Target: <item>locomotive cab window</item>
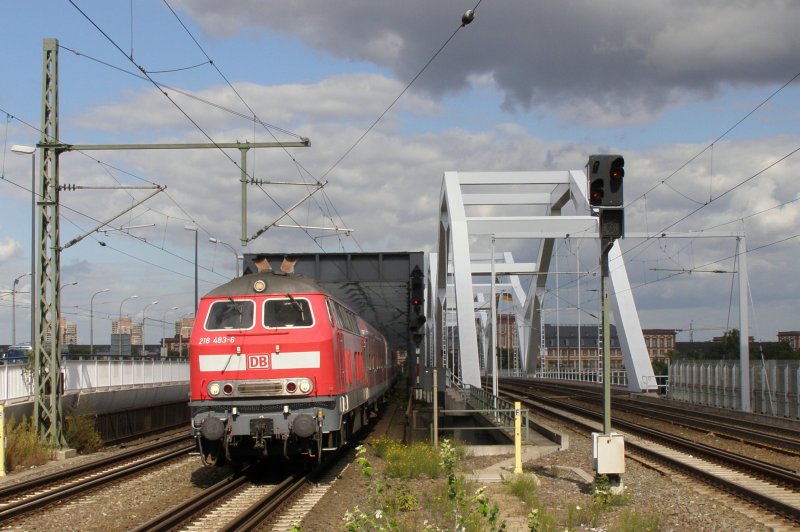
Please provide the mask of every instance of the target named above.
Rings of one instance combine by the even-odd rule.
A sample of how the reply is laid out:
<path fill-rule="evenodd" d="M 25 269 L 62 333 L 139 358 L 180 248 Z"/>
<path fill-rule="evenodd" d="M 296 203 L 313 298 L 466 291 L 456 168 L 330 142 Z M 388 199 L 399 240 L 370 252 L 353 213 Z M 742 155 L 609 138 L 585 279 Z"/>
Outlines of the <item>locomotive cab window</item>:
<path fill-rule="evenodd" d="M 205 325 L 205 330 L 251 329 L 254 324 L 254 302 L 249 300 L 230 300 L 218 301 L 213 302 L 209 310 Z"/>
<path fill-rule="evenodd" d="M 312 326 L 314 322 L 313 317 L 309 303 L 306 299 L 299 299 L 291 297 L 284 299 L 269 299 L 265 302 L 264 317 L 264 326 L 270 328 L 301 327 L 308 327 Z"/>

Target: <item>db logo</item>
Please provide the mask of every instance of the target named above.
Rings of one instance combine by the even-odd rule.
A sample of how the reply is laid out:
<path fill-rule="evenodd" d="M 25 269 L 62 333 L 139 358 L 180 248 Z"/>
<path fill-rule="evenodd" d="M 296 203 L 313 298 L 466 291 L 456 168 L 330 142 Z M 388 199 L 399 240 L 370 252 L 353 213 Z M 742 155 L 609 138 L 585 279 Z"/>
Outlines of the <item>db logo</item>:
<path fill-rule="evenodd" d="M 265 354 L 259 355 L 247 355 L 247 363 L 248 369 L 269 369 L 269 355 Z"/>

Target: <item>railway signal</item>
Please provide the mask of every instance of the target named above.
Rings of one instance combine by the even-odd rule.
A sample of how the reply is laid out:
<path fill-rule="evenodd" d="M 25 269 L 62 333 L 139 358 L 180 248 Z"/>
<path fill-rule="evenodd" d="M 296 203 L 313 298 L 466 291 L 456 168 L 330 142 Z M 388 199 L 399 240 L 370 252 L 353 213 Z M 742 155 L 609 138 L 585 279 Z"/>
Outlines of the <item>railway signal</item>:
<path fill-rule="evenodd" d="M 615 240 L 624 236 L 623 183 L 624 173 L 624 158 L 619 155 L 591 155 L 587 164 L 588 200 L 593 212 L 597 212 L 599 219 L 599 235 L 601 239 L 601 286 L 603 346 L 602 354 L 603 376 L 603 434 L 593 434 L 593 458 L 595 471 L 598 475 L 605 474 L 610 479 L 612 492 L 619 493 L 622 489 L 621 475 L 624 471 L 624 442 L 622 436 L 611 432 L 610 346 L 610 325 L 608 303 L 609 251 L 615 245 Z"/>
<path fill-rule="evenodd" d="M 411 288 L 410 292 L 411 298 L 411 307 L 416 315 L 419 316 L 423 313 L 422 308 L 424 304 L 424 278 L 422 272 L 416 265 L 411 275 Z"/>
<path fill-rule="evenodd" d="M 424 312 L 424 276 L 419 266 L 415 266 L 411 273 L 410 290 L 410 299 L 409 303 L 411 312 L 409 316 L 409 329 L 414 332 L 413 339 L 417 345 L 420 343 L 424 334 L 420 329 L 424 330 L 424 326 L 426 319 Z"/>
<path fill-rule="evenodd" d="M 624 167 L 624 158 L 620 155 L 591 155 L 587 164 L 587 175 L 589 186 L 589 205 L 598 209 L 599 213 L 600 236 L 604 239 L 616 239 L 624 236 L 624 214 L 623 179 L 625 174 Z"/>

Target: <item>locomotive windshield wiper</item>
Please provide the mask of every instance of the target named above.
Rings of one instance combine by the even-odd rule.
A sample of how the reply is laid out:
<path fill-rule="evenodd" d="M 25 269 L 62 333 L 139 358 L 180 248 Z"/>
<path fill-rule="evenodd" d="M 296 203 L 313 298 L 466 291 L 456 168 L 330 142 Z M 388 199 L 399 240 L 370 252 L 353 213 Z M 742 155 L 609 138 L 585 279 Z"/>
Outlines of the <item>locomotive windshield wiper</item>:
<path fill-rule="evenodd" d="M 238 328 L 241 329 L 243 318 L 243 313 L 240 307 L 236 303 L 233 298 L 229 296 L 228 299 L 230 303 L 229 309 L 235 310 L 239 315 L 239 319 Z M 226 362 L 221 372 L 223 374 L 225 374 L 232 359 L 233 355 L 229 354 Z M 240 355 L 240 351 L 237 349 L 236 356 Z"/>
<path fill-rule="evenodd" d="M 236 328 L 242 329 L 242 323 L 244 318 L 242 310 L 239 305 L 237 305 L 235 300 L 229 296 L 228 299 L 231 305 L 228 308 L 232 309 L 237 312 L 239 316 L 238 321 L 238 327 Z"/>
<path fill-rule="evenodd" d="M 292 295 L 287 293 L 286 295 L 289 299 L 293 305 L 299 312 L 300 315 L 299 320 L 294 321 L 296 325 L 297 321 L 303 322 L 305 320 L 303 307 Z"/>

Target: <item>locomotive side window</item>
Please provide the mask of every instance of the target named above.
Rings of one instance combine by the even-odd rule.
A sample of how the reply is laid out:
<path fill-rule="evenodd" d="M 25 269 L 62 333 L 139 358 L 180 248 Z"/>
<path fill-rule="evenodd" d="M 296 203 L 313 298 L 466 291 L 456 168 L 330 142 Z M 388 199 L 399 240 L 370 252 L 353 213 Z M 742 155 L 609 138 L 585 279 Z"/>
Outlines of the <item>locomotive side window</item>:
<path fill-rule="evenodd" d="M 230 299 L 223 301 L 217 301 L 213 302 L 209 310 L 205 325 L 205 329 L 209 331 L 216 330 L 241 329 L 249 329 L 253 327 L 254 323 L 254 302 L 250 300 L 236 300 Z"/>
<path fill-rule="evenodd" d="M 269 299 L 265 302 L 264 319 L 264 326 L 270 328 L 297 327 L 308 327 L 312 326 L 314 322 L 313 317 L 309 303 L 306 299 L 298 299 L 291 297 L 285 299 Z"/>
<path fill-rule="evenodd" d="M 332 306 L 338 327 L 356 334 L 359 334 L 359 330 L 355 314 L 344 306 L 335 301 L 332 301 Z"/>

